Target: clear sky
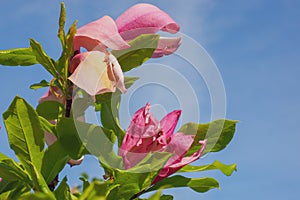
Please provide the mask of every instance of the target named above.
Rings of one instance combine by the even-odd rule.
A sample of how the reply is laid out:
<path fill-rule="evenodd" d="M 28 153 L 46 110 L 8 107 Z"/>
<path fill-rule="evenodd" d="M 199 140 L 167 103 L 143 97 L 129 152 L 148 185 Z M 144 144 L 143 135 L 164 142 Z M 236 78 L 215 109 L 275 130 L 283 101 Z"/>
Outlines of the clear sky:
<path fill-rule="evenodd" d="M 295 200 L 299 198 L 300 168 L 300 113 L 300 78 L 300 2 L 296 0 L 229 0 L 225 1 L 217 0 L 178 0 L 166 1 L 160 0 L 146 1 L 124 0 L 120 1 L 96 0 L 85 1 L 70 0 L 66 2 L 68 26 L 77 18 L 79 27 L 104 15 L 109 15 L 115 18 L 131 5 L 140 2 L 148 2 L 156 5 L 168 13 L 181 25 L 181 32 L 192 38 L 203 46 L 210 55 L 218 67 L 225 85 L 227 107 L 226 118 L 240 120 L 235 137 L 226 150 L 216 154 L 210 154 L 196 163 L 205 164 L 217 159 L 226 163 L 237 163 L 239 170 L 230 177 L 223 176 L 220 172 L 214 171 L 207 173 L 197 174 L 197 177 L 210 175 L 220 180 L 221 190 L 216 189 L 200 195 L 190 189 L 168 190 L 164 193 L 175 193 L 175 199 L 198 199 L 209 200 L 224 199 L 237 200 L 268 199 L 277 200 L 282 199 Z M 46 1 L 35 0 L 25 1 L 10 0 L 1 2 L 0 13 L 0 49 L 26 47 L 30 44 L 28 38 L 33 38 L 40 42 L 52 57 L 57 58 L 60 52 L 59 42 L 56 37 L 60 3 L 58 0 Z M 0 66 L 0 113 L 4 112 L 16 94 L 24 98 L 34 106 L 45 90 L 31 91 L 28 86 L 49 77 L 42 67 L 37 65 L 32 67 L 8 67 Z M 147 101 L 156 104 L 162 104 L 167 113 L 177 105 L 175 100 L 166 101 L 157 97 L 164 94 L 157 89 L 145 88 L 133 95 L 132 105 L 129 109 L 130 115 Z M 210 108 L 205 107 L 209 95 L 202 82 L 195 80 L 187 75 L 186 79 L 190 81 L 194 88 L 199 88 L 196 95 L 200 100 L 199 105 L 201 112 L 201 122 L 207 122 L 210 118 Z M 67 166 L 64 170 L 64 174 L 74 173 L 79 174 L 84 171 L 88 171 L 92 175 L 101 176 L 101 172 L 94 158 L 88 157 L 84 162 L 83 166 L 71 169 Z M 0 151 L 11 156 L 4 127 L 0 132 Z M 166 57 L 153 62 L 161 62 L 171 67 L 178 68 L 177 63 Z M 69 177 L 71 184 L 79 183 L 76 179 Z M 3 128 L 2 115 L 0 117 L 0 124 Z M 192 111 L 186 111 L 186 116 Z M 182 68 L 187 67 L 182 63 Z"/>

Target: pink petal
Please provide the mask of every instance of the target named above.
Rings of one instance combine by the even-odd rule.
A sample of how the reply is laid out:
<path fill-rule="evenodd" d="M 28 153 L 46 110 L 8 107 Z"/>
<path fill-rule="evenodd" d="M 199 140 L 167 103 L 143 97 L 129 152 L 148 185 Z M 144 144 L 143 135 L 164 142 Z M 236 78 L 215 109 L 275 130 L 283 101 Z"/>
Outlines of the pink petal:
<path fill-rule="evenodd" d="M 174 110 L 174 111 L 168 114 L 160 121 L 160 125 L 161 129 L 166 136 L 166 138 L 169 138 L 174 132 L 174 128 L 175 130 L 178 121 L 181 114 L 181 110 Z"/>
<path fill-rule="evenodd" d="M 152 56 L 152 58 L 157 58 L 161 57 L 165 55 L 169 55 L 175 52 L 179 47 L 181 43 L 181 37 L 174 38 L 170 38 L 162 37 L 159 40 L 158 45 Z"/>
<path fill-rule="evenodd" d="M 59 102 L 63 104 L 63 98 L 60 96 L 62 96 L 62 92 L 56 87 L 52 86 L 51 87 L 41 98 L 40 96 L 39 103 L 41 103 L 45 101 L 55 101 Z"/>
<path fill-rule="evenodd" d="M 119 33 L 115 23 L 113 19 L 109 16 L 105 16 L 84 26 L 78 29 L 74 39 L 74 50 L 80 50 L 80 46 L 85 48 L 89 51 L 94 50 L 99 50 L 103 52 L 105 52 L 106 47 L 113 49 L 118 50 L 130 47 L 127 42 L 123 40 Z"/>
<path fill-rule="evenodd" d="M 160 172 L 159 174 L 152 183 L 153 184 L 154 184 L 160 180 L 161 180 L 169 176 L 177 171 L 186 165 L 200 158 L 202 154 L 206 147 L 207 140 L 204 140 L 199 142 L 202 146 L 201 147 L 198 151 L 191 155 L 192 156 L 186 157 L 176 156 L 176 154 L 175 153 L 175 158 L 172 157 L 172 158 L 168 160 L 164 167 Z M 189 149 L 188 147 L 187 151 Z M 176 135 L 179 133 L 175 134 Z M 180 134 L 182 134 L 181 132 Z M 187 134 L 186 136 L 188 136 Z"/>
<path fill-rule="evenodd" d="M 128 90 L 125 87 L 124 80 L 124 76 L 120 65 L 115 57 L 111 54 L 109 56 L 109 61 L 111 62 L 113 71 L 113 75 L 114 75 L 116 83 L 116 87 L 123 93 L 124 93 Z"/>
<path fill-rule="evenodd" d="M 124 165 L 126 169 L 130 168 L 137 164 L 140 161 L 152 150 L 154 139 L 158 131 L 158 122 L 149 112 L 150 104 L 146 104 L 146 105 L 137 111 L 132 118 L 131 122 L 122 143 L 120 150 L 120 154 L 123 158 L 124 162 Z"/>
<path fill-rule="evenodd" d="M 171 33 L 177 33 L 180 28 L 178 24 L 166 13 L 155 6 L 150 4 L 140 3 L 142 4 L 137 4 L 133 6 L 127 10 L 121 15 L 116 19 L 116 24 L 120 33 L 125 40 L 130 40 L 141 34 L 151 33 L 155 33 L 160 30 L 165 31 Z"/>
<path fill-rule="evenodd" d="M 108 92 L 114 92 L 116 88 L 116 85 L 112 72 L 111 66 L 108 62 L 106 54 L 99 51 L 92 51 L 83 53 L 81 54 L 84 58 L 77 67 L 73 74 L 69 78 L 75 85 L 81 88 L 85 91 L 92 96 L 103 93 Z"/>

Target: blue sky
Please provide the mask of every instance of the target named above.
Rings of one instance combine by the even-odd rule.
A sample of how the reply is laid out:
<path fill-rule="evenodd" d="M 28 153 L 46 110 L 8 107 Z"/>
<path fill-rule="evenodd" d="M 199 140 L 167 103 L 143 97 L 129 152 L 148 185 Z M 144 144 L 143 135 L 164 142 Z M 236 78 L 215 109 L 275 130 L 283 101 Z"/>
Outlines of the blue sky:
<path fill-rule="evenodd" d="M 197 162 L 198 164 L 210 162 L 217 159 L 227 163 L 237 163 L 239 170 L 230 177 L 225 177 L 218 172 L 214 171 L 196 175 L 200 177 L 209 175 L 219 179 L 221 186 L 221 190 L 213 190 L 204 194 L 199 194 L 187 189 L 171 190 L 164 192 L 175 194 L 175 199 L 181 199 L 185 198 L 210 200 L 221 199 L 271 199 L 275 200 L 280 199 L 297 200 L 300 194 L 298 187 L 300 180 L 299 168 L 300 136 L 300 96 L 299 89 L 300 81 L 299 77 L 300 71 L 300 2 L 296 0 L 255 0 L 251 1 L 192 0 L 181 1 L 177 0 L 169 1 L 144 1 L 124 0 L 116 2 L 105 0 L 78 1 L 66 0 L 68 26 L 77 18 L 79 27 L 104 15 L 109 15 L 115 18 L 131 5 L 140 2 L 148 2 L 156 5 L 168 13 L 181 25 L 181 32 L 192 38 L 202 45 L 210 55 L 216 64 L 222 76 L 226 92 L 227 118 L 240 120 L 235 137 L 227 149 L 219 153 L 209 155 Z M 1 19 L 0 24 L 1 35 L 0 40 L 0 49 L 27 47 L 29 43 L 28 39 L 33 38 L 42 43 L 47 52 L 56 59 L 59 55 L 60 51 L 59 41 L 56 37 L 60 1 L 56 0 L 44 2 L 36 0 L 26 1 L 10 0 L 1 3 L 0 12 Z M 1 95 L 0 100 L 0 113 L 4 112 L 15 95 L 19 95 L 35 106 L 39 98 L 46 90 L 33 91 L 29 89 L 30 85 L 44 79 L 50 78 L 39 65 L 31 67 L 8 67 L 0 66 Z M 130 114 L 137 108 L 145 103 L 147 94 L 150 102 L 159 104 L 164 101 L 163 105 L 168 112 L 177 105 L 176 101 L 168 102 L 157 98 L 158 90 L 145 88 L 134 95 L 132 108 L 128 109 Z M 195 88 L 199 88 L 197 95 L 201 112 L 200 121 L 205 122 L 209 120 L 210 108 L 209 95 L 203 84 L 203 80 L 195 80 L 187 74 L 187 78 Z M 99 168 L 95 160 L 90 156 L 85 161 L 83 166 L 71 169 L 65 168 L 64 174 L 74 173 L 79 174 L 85 170 L 101 176 Z M 11 156 L 4 127 L 0 132 L 0 151 Z M 178 68 L 171 56 L 156 61 Z M 70 182 L 74 184 L 79 181 L 70 177 Z M 0 116 L 0 124 L 3 128 L 3 120 Z M 182 61 L 182 68 L 186 67 Z"/>

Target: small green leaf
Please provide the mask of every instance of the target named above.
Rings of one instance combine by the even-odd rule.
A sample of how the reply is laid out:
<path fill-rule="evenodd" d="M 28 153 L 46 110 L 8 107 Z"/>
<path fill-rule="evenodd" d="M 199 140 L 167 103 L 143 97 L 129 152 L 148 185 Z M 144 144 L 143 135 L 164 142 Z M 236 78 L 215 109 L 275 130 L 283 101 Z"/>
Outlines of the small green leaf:
<path fill-rule="evenodd" d="M 63 49 L 65 45 L 65 35 L 64 28 L 66 21 L 66 11 L 64 2 L 61 2 L 61 8 L 59 20 L 59 25 L 58 36 L 61 42 Z"/>
<path fill-rule="evenodd" d="M 79 159 L 83 154 L 85 150 L 85 147 L 82 142 L 78 134 L 78 130 L 76 125 L 75 124 L 73 119 L 69 118 L 62 118 L 58 121 L 57 126 L 57 130 L 58 140 L 61 144 L 63 148 L 68 154 L 72 159 Z M 81 122 L 77 121 L 76 124 Z"/>
<path fill-rule="evenodd" d="M 174 175 L 176 176 L 169 177 L 162 180 L 158 182 L 146 191 L 147 192 L 148 192 L 161 189 L 162 187 L 163 189 L 170 188 L 185 187 L 189 187 L 195 191 L 198 192 L 206 192 L 211 189 L 218 188 L 219 188 L 219 183 L 214 179 L 209 177 L 201 178 L 189 178 L 182 176 L 178 175 Z"/>
<path fill-rule="evenodd" d="M 35 90 L 45 87 L 49 87 L 50 86 L 49 82 L 45 81 L 47 80 L 44 80 L 40 81 L 40 83 L 36 83 L 31 85 L 30 88 L 31 89 Z"/>
<path fill-rule="evenodd" d="M 37 192 L 30 194 L 26 194 L 18 198 L 20 199 L 17 200 L 49 200 L 54 199 L 48 195 L 44 193 L 38 192 Z"/>
<path fill-rule="evenodd" d="M 71 200 L 72 198 L 71 199 L 71 194 L 70 189 L 67 183 L 67 179 L 68 178 L 64 177 L 57 189 L 54 192 L 55 196 L 57 200 Z"/>
<path fill-rule="evenodd" d="M 78 199 L 79 200 L 99 200 L 97 199 L 101 200 L 105 200 L 106 195 L 109 182 L 101 182 L 97 180 L 95 180 L 86 188 L 82 194 Z"/>
<path fill-rule="evenodd" d="M 33 65 L 38 63 L 34 54 L 31 48 L 18 48 L 16 49 L 4 50 L 0 50 L 0 63 L 1 65 L 12 66 L 28 66 Z"/>
<path fill-rule="evenodd" d="M 135 195 L 143 193 L 144 190 L 150 186 L 157 175 L 167 161 L 171 155 L 170 153 L 162 152 L 153 152 L 155 153 L 150 153 L 139 163 L 135 167 L 125 170 L 115 169 L 113 177 L 114 177 L 115 183 L 120 185 L 117 190 L 117 196 L 114 197 L 117 199 L 128 199 L 135 196 Z"/>
<path fill-rule="evenodd" d="M 40 43 L 39 43 L 33 39 L 30 39 L 30 45 L 32 49 L 33 53 L 35 56 L 37 61 L 51 74 L 56 78 L 59 78 L 55 67 L 55 63 L 53 59 L 48 56 L 43 49 Z"/>
<path fill-rule="evenodd" d="M 54 134 L 57 138 L 56 126 L 54 125 L 44 118 L 40 116 L 39 116 L 41 127 L 42 125 L 43 130 L 49 133 Z"/>
<path fill-rule="evenodd" d="M 44 153 L 44 132 L 41 126 L 40 121 L 37 114 L 33 108 L 23 99 L 17 96 L 16 96 L 6 112 L 2 114 L 8 135 L 10 146 L 14 151 L 16 155 L 20 161 L 24 166 L 27 172 L 30 173 L 28 162 L 31 162 L 35 166 L 37 170 L 41 170 L 42 161 Z"/>
<path fill-rule="evenodd" d="M 36 190 L 36 191 L 44 193 L 48 195 L 49 196 L 49 200 L 55 199 L 55 197 L 53 193 L 50 190 L 47 185 L 45 180 L 41 174 L 34 165 L 30 162 L 27 163 L 27 165 L 31 168 L 30 173 L 34 183 L 34 187 Z"/>
<path fill-rule="evenodd" d="M 58 142 L 60 141 L 57 141 L 50 146 L 49 146 L 45 153 L 43 160 L 41 172 L 47 184 L 48 183 L 49 184 L 59 173 L 64 167 L 68 161 L 70 159 L 68 155 L 64 150 L 64 149 L 60 143 Z"/>
<path fill-rule="evenodd" d="M 161 194 L 162 190 L 158 190 L 158 191 L 151 196 L 150 196 L 148 200 L 173 200 L 173 196 L 171 195 L 162 195 L 161 197 Z"/>
<path fill-rule="evenodd" d="M 6 156 L 0 152 L 0 177 L 7 181 L 16 181 L 21 180 L 25 183 L 29 185 L 31 185 L 31 182 L 26 172 L 12 159 Z"/>
<path fill-rule="evenodd" d="M 196 135 L 193 143 L 190 149 L 187 154 L 187 156 L 191 155 L 199 149 L 201 145 L 199 143 L 200 139 L 201 140 L 207 139 L 207 143 L 206 148 L 204 151 L 204 155 L 205 154 L 209 152 L 216 152 L 220 151 L 226 147 L 230 142 L 233 137 L 235 131 L 236 123 L 239 121 L 231 120 L 221 119 L 205 124 L 188 123 L 182 126 L 179 131 L 185 134 L 194 134 Z"/>
<path fill-rule="evenodd" d="M 141 65 L 145 62 L 150 58 L 157 47 L 159 38 L 161 36 L 154 34 L 142 34 L 128 43 L 132 47 L 122 50 L 113 50 L 112 53 L 118 60 L 119 63 L 122 68 L 123 72 L 125 72 L 137 67 Z"/>
<path fill-rule="evenodd" d="M 38 114 L 48 120 L 54 120 L 59 118 L 65 111 L 64 105 L 56 101 L 45 101 L 37 105 L 37 107 L 36 110 Z"/>
<path fill-rule="evenodd" d="M 187 165 L 177 172 L 194 172 L 210 170 L 219 170 L 225 175 L 229 176 L 234 172 L 232 171 L 236 171 L 236 164 L 226 165 L 217 160 L 211 164 L 200 166 L 195 166 Z"/>

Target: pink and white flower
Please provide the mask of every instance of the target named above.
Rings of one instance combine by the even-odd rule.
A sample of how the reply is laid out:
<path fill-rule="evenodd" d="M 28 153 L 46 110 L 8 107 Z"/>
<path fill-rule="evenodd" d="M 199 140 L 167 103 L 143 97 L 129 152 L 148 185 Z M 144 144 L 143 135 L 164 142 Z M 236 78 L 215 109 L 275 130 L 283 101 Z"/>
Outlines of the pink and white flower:
<path fill-rule="evenodd" d="M 181 113 L 181 110 L 176 110 L 168 114 L 159 122 L 149 111 L 151 105 L 148 104 L 137 111 L 134 115 L 126 133 L 120 149 L 120 154 L 123 158 L 125 170 L 133 167 L 145 158 L 148 153 L 157 151 L 162 152 L 167 152 L 172 153 L 172 157 L 167 161 L 163 168 L 153 182 L 154 183 L 169 176 L 188 164 L 200 158 L 206 146 L 206 140 L 200 141 L 201 147 L 190 156 L 186 156 L 186 155 L 194 140 L 194 135 L 187 135 L 179 132 L 174 134 L 174 131 Z"/>

